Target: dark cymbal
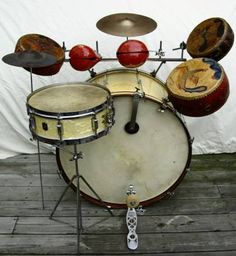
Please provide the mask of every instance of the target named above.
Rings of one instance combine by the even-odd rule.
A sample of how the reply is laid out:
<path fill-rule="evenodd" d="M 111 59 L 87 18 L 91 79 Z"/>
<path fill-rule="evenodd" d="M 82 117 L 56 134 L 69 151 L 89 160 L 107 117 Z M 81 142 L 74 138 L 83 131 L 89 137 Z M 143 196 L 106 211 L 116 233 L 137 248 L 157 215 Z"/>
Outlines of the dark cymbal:
<path fill-rule="evenodd" d="M 25 51 L 12 53 L 4 56 L 1 60 L 7 64 L 19 67 L 29 68 L 33 68 L 44 67 L 52 65 L 56 63 L 56 58 L 50 54 L 28 50 L 30 51 Z"/>
<path fill-rule="evenodd" d="M 117 36 L 122 36 L 126 37 L 133 36 L 139 36 L 152 32 L 157 27 L 157 23 L 152 19 L 148 17 L 141 15 L 130 13 L 119 13 L 110 15 L 104 17 L 98 21 L 96 25 L 98 29 L 105 33 Z"/>

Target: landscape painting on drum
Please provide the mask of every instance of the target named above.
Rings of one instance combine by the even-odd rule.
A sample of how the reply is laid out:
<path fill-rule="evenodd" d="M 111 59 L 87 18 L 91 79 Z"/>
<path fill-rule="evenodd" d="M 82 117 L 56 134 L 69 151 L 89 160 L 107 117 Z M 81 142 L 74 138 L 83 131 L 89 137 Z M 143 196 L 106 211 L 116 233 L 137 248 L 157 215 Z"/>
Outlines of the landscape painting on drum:
<path fill-rule="evenodd" d="M 60 120 L 60 113 L 48 117 L 40 116 L 36 112 L 28 114 L 34 107 L 26 103 L 32 95 L 40 100 L 44 93 L 37 94 L 38 90 L 60 84 L 67 85 L 63 106 L 70 105 L 69 93 L 71 84 L 96 83 L 113 91 L 115 111 L 114 122 L 111 133 L 83 147 L 88 151 L 93 151 L 88 146 L 96 143 L 101 147 L 100 154 L 105 154 L 102 143 L 111 150 L 114 141 L 114 155 L 119 163 L 122 154 L 127 156 L 127 162 L 120 162 L 121 168 L 125 169 L 128 161 L 134 168 L 137 157 L 145 158 L 145 153 L 141 150 L 143 146 L 150 158 L 154 158 L 156 148 L 160 149 L 156 157 L 160 159 L 159 166 L 166 166 L 165 160 L 160 152 L 166 151 L 166 156 L 171 156 L 172 162 L 178 166 L 175 177 L 170 181 L 167 174 L 163 179 L 159 194 L 161 195 L 181 179 L 183 171 L 188 164 L 189 144 L 194 138 L 191 148 L 193 154 L 236 152 L 236 110 L 235 106 L 236 92 L 235 60 L 236 50 L 234 43 L 234 33 L 236 29 L 235 11 L 236 3 L 232 1 L 223 2 L 218 0 L 199 0 L 195 6 L 188 0 L 170 1 L 162 1 L 148 0 L 144 1 L 122 0 L 89 0 L 79 3 L 75 0 L 70 0 L 69 4 L 62 0 L 48 1 L 46 6 L 44 0 L 9 0 L 0 2 L 0 32 L 1 36 L 0 47 L 1 60 L 0 65 L 0 159 L 24 153 L 37 153 L 37 143 L 32 138 L 31 132 L 34 128 L 35 120 L 42 136 L 49 133 L 48 129 L 53 125 L 57 140 L 63 139 L 63 125 L 69 124 L 68 119 Z M 106 106 L 97 117 L 87 123 L 94 125 L 92 130 L 96 131 L 97 121 L 103 123 L 107 121 Z M 50 152 L 55 150 L 49 143 L 40 143 L 41 152 Z M 152 189 L 141 199 L 145 202 L 158 196 Z M 43 64 L 48 56 L 53 56 L 51 65 L 37 67 L 31 62 Z M 60 105 L 52 89 L 52 98 L 54 98 L 47 106 Z M 167 144 L 177 149 L 180 143 L 180 152 L 173 154 Z M 135 148 L 137 156 L 130 150 L 129 155 L 125 152 L 131 144 Z M 67 166 L 67 156 L 61 155 L 62 165 Z M 45 107 L 45 102 L 50 98 L 48 94 L 40 103 Z M 122 135 L 112 135 L 113 128 Z M 155 162 L 149 161 L 150 169 Z M 119 196 L 115 200 L 119 205 L 120 201 Z M 183 158 L 182 164 L 176 160 Z M 175 167 L 168 166 L 170 172 Z M 30 59 L 22 61 L 27 55 Z M 142 80 L 145 88 L 142 92 Z M 89 97 L 88 102 L 94 102 Z M 153 176 L 148 171 L 146 175 Z M 107 201 L 114 201 L 108 197 Z M 145 166 L 144 170 L 150 170 Z M 125 18 L 126 14 L 130 19 Z"/>

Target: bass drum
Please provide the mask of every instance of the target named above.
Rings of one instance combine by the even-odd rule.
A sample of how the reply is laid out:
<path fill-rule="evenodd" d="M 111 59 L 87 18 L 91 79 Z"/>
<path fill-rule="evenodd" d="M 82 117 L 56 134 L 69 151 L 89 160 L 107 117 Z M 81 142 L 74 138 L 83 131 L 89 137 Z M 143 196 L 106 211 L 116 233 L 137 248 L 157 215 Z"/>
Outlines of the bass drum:
<path fill-rule="evenodd" d="M 183 178 L 189 165 L 191 156 L 191 140 L 188 132 L 184 124 L 181 120 L 175 113 L 171 106 L 165 103 L 163 99 L 167 97 L 167 92 L 162 82 L 146 73 L 137 70 L 122 69 L 118 70 L 112 70 L 99 74 L 95 77 L 89 80 L 89 82 L 106 86 L 111 92 L 113 96 L 115 113 L 115 123 L 108 135 L 86 144 L 78 145 L 78 149 L 84 153 L 84 159 L 79 162 L 80 173 L 94 189 L 104 202 L 114 208 L 121 208 L 126 207 L 126 193 L 130 184 L 134 185 L 134 187 L 140 200 L 141 205 L 146 206 L 163 198 L 168 196 L 173 191 Z M 68 183 L 75 173 L 75 165 L 72 159 L 73 149 L 70 145 L 57 150 L 57 157 L 58 165 L 63 174 L 64 178 Z M 139 129 L 137 133 L 131 134 L 127 133 L 124 128 L 126 124 L 130 121 L 132 109 L 133 96 L 137 88 L 142 89 L 145 95 L 139 102 L 136 121 L 139 125 Z M 94 203 L 101 204 L 88 187 L 81 181 L 80 189 L 84 197 Z M 75 182 L 73 186 L 75 189 Z"/>

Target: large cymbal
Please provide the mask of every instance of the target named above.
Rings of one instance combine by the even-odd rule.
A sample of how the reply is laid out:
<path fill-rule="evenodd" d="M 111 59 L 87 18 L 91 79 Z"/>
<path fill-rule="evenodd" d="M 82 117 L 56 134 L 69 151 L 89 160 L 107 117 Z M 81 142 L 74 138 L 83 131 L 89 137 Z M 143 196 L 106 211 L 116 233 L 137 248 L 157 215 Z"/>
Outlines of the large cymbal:
<path fill-rule="evenodd" d="M 96 25 L 98 29 L 105 33 L 117 36 L 122 36 L 126 37 L 133 36 L 139 36 L 152 32 L 157 27 L 157 23 L 152 19 L 148 17 L 141 15 L 130 13 L 116 13 L 118 14 L 114 14 L 106 16 L 99 20 Z"/>
<path fill-rule="evenodd" d="M 56 58 L 50 54 L 37 52 L 35 51 L 30 50 L 28 51 L 17 52 L 5 55 L 2 59 L 3 61 L 4 62 L 10 65 L 17 66 L 17 67 L 32 68 L 44 67 L 52 65 L 55 63 L 56 63 Z"/>

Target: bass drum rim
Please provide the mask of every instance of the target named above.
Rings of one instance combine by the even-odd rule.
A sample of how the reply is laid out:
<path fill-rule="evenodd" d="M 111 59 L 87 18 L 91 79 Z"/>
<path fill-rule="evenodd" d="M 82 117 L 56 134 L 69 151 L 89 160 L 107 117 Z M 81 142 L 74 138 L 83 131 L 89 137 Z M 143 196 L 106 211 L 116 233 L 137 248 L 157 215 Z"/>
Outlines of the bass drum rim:
<path fill-rule="evenodd" d="M 169 111 L 173 113 L 174 115 L 179 121 L 184 129 L 184 131 L 186 135 L 188 146 L 187 144 L 188 150 L 188 154 L 186 163 L 184 168 L 177 180 L 169 187 L 163 192 L 160 194 L 154 197 L 147 200 L 141 201 L 140 200 L 140 205 L 144 206 L 145 207 L 157 202 L 161 200 L 161 199 L 168 198 L 170 197 L 172 193 L 181 182 L 186 174 L 191 161 L 192 151 L 192 143 L 191 138 L 186 126 L 185 126 L 183 121 L 181 119 L 171 107 L 172 106 L 167 106 L 166 110 L 164 111 Z M 102 202 L 99 200 L 87 194 L 80 190 L 82 196 L 88 201 L 95 204 L 100 206 L 104 206 L 104 203 L 112 208 L 116 209 L 123 208 L 127 208 L 127 205 L 118 203 L 104 201 Z M 63 178 L 66 182 L 68 185 L 70 181 L 70 180 L 65 171 L 61 162 L 60 157 L 60 149 L 56 148 L 56 159 L 58 167 L 61 173 Z M 72 182 L 70 186 L 75 192 L 77 188 Z M 151 98 L 145 97 L 149 100 L 160 103 L 159 101 L 154 100 Z M 116 95 L 112 97 L 120 97 L 118 96 L 124 97 L 124 94 Z M 128 94 L 125 96 L 130 97 L 131 95 L 132 94 Z"/>

